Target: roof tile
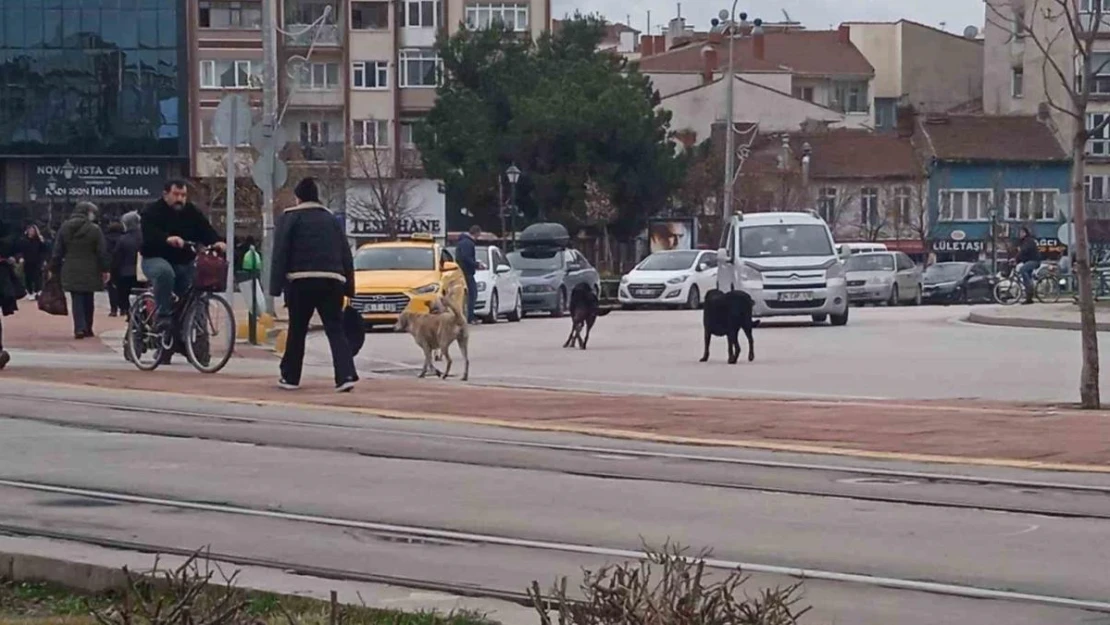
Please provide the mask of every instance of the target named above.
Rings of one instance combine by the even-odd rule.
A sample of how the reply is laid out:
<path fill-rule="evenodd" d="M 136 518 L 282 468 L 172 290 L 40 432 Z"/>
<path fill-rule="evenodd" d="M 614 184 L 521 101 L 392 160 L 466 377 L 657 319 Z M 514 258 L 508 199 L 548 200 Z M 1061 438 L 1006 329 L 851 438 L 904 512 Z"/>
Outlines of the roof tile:
<path fill-rule="evenodd" d="M 1049 161 L 1068 161 L 1068 157 L 1050 128 L 1033 116 L 997 115 L 949 115 L 919 116 L 918 127 L 929 150 L 940 160 L 953 161 L 1024 162 Z"/>
<path fill-rule="evenodd" d="M 734 60 L 734 66 L 738 72 L 766 72 L 787 70 L 797 74 L 826 76 L 847 74 L 871 76 L 875 70 L 854 44 L 841 42 L 837 31 L 790 31 L 786 32 L 768 32 L 763 35 L 765 47 L 764 59 L 756 59 L 753 52 L 753 37 L 732 40 Z M 640 70 L 645 73 L 658 72 L 699 72 L 703 69 L 702 42 L 696 42 L 690 45 L 645 58 L 640 61 Z M 728 47 L 721 43 L 718 54 L 719 68 L 726 68 L 728 60 Z"/>

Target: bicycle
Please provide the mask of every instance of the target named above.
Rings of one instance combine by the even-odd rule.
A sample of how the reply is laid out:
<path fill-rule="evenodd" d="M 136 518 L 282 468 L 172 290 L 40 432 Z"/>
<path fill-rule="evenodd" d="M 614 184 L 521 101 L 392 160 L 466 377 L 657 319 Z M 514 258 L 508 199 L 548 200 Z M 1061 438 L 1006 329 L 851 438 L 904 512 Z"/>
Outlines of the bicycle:
<path fill-rule="evenodd" d="M 1011 262 L 1006 265 L 1006 270 L 1000 273 L 997 281 L 993 289 L 993 297 L 996 303 L 1007 306 L 1016 304 L 1027 299 L 1027 289 L 1020 275 L 1017 263 Z M 1042 265 L 1034 271 L 1034 298 L 1043 303 L 1057 303 L 1061 297 L 1060 282 L 1056 274 L 1056 268 L 1052 265 Z"/>
<path fill-rule="evenodd" d="M 152 287 L 147 287 L 132 303 L 126 333 L 129 360 L 141 371 L 154 371 L 183 344 L 184 354 L 191 365 L 201 373 L 217 373 L 227 364 L 234 352 L 236 329 L 233 310 L 225 298 L 218 293 L 191 287 L 183 296 L 175 299 L 171 326 L 164 330 L 159 328 L 156 302 Z M 228 349 L 218 358 L 213 356 L 213 339 L 227 337 Z M 221 323 L 214 321 L 219 312 L 226 312 L 227 323 Z M 187 242 L 195 250 L 200 248 L 198 244 Z"/>

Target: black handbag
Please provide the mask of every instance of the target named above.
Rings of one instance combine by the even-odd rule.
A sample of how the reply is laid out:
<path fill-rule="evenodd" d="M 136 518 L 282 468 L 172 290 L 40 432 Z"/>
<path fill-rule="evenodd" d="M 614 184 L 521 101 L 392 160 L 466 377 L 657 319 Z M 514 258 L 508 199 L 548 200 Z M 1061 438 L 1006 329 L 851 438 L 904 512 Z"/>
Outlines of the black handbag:
<path fill-rule="evenodd" d="M 360 312 L 351 306 L 347 305 L 343 312 L 343 329 L 351 350 L 353 356 L 357 356 L 364 345 L 366 332 L 365 325 Z"/>

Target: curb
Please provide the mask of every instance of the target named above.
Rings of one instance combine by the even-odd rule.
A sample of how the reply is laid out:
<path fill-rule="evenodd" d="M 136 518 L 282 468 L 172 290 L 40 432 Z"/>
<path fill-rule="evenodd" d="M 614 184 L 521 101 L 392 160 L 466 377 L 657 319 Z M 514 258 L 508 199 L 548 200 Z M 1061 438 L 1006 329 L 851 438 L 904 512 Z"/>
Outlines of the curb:
<path fill-rule="evenodd" d="M 15 582 L 43 582 L 55 584 L 77 591 L 94 594 L 125 588 L 127 583 L 127 575 L 119 568 L 70 561 L 28 554 L 0 552 L 0 580 Z"/>
<path fill-rule="evenodd" d="M 966 320 L 970 323 L 1001 327 L 1042 329 L 1078 331 L 1082 330 L 1080 322 L 1043 319 L 1034 319 L 1018 317 L 1000 317 L 981 313 L 971 312 Z M 1096 326 L 1098 332 L 1110 332 L 1110 322 L 1097 322 Z"/>

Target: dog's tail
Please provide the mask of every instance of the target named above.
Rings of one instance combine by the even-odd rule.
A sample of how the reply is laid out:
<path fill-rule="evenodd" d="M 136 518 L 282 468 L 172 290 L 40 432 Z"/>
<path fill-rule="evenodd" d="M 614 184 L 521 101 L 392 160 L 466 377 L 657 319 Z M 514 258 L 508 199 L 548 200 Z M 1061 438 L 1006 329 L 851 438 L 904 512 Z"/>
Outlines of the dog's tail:
<path fill-rule="evenodd" d="M 601 307 L 603 308 L 598 308 L 597 313 L 597 317 L 602 317 L 608 315 L 612 310 L 611 308 L 607 308 Z"/>
<path fill-rule="evenodd" d="M 456 302 L 455 297 L 459 288 L 457 285 L 451 284 L 445 291 L 443 300 L 446 305 L 453 314 L 455 318 L 456 323 L 459 327 L 466 328 L 468 324 L 467 316 Z"/>

